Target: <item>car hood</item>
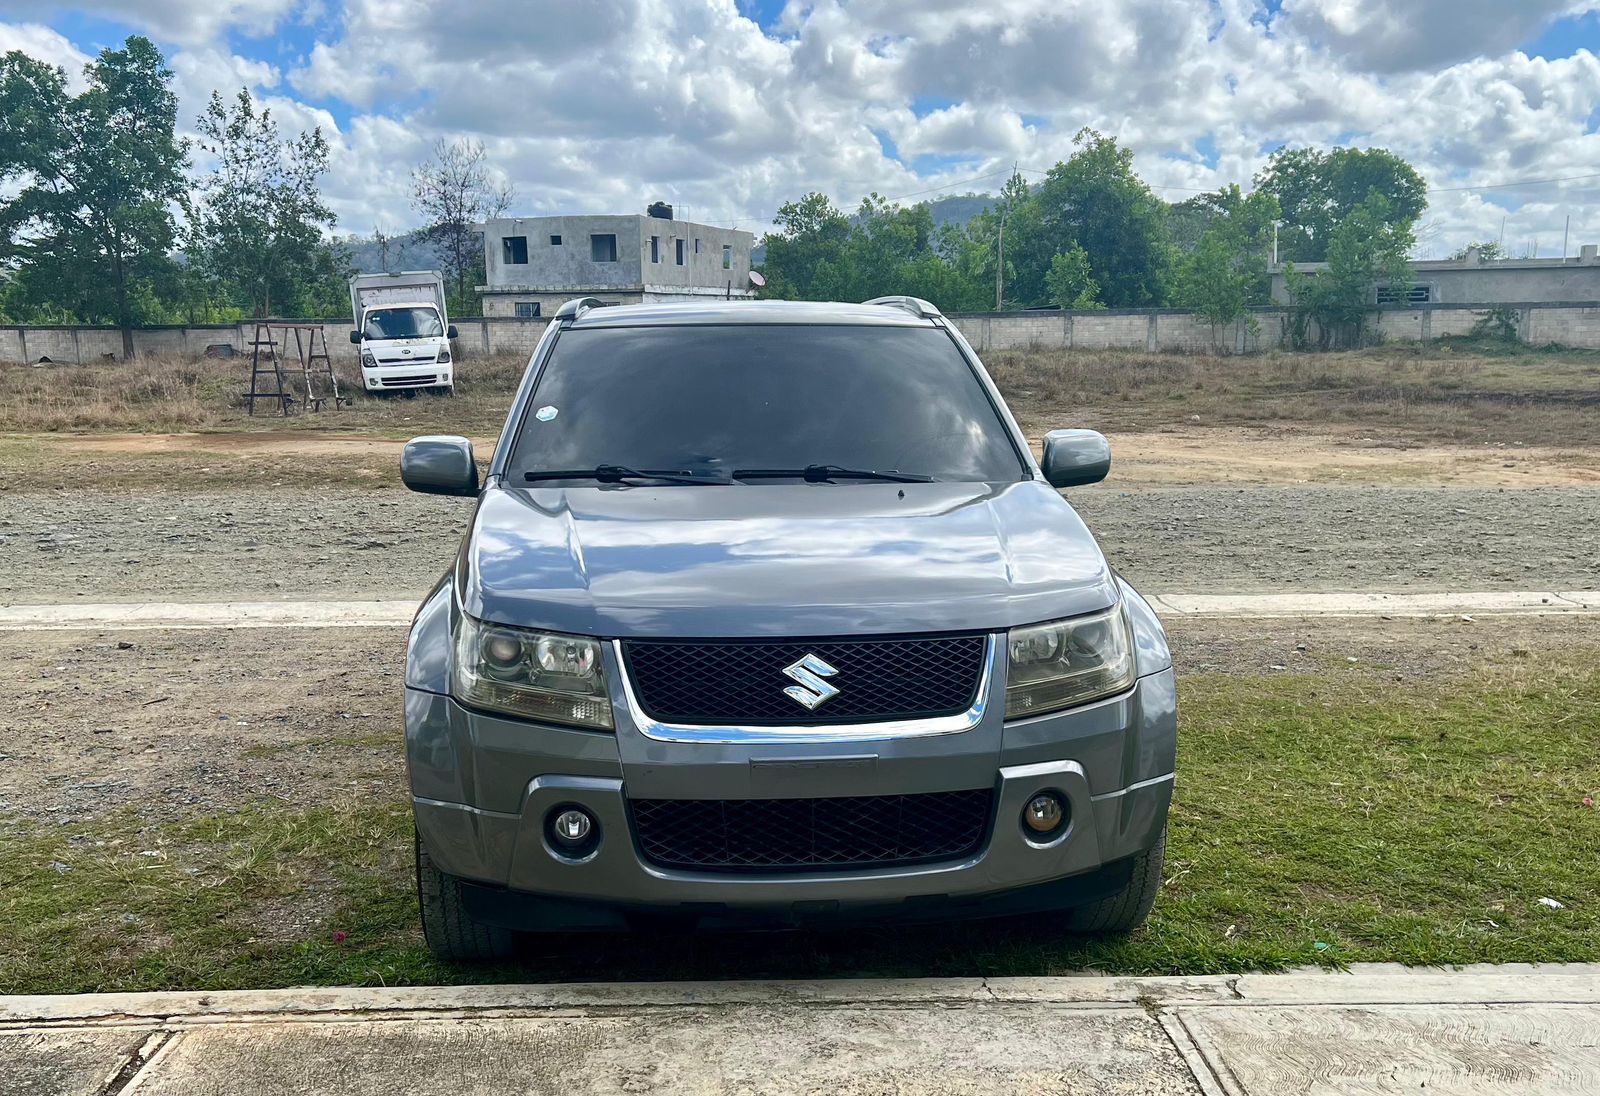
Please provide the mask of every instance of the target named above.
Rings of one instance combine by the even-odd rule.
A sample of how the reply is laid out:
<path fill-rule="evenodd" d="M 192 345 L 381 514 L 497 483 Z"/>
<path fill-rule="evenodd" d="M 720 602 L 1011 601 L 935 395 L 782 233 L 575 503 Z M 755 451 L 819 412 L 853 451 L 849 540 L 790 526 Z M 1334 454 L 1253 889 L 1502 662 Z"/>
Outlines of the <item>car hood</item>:
<path fill-rule="evenodd" d="M 472 616 L 501 623 L 607 637 L 664 636 L 705 637 L 808 636 L 996 629 L 1099 610 L 1117 600 L 1115 581 L 1100 550 L 1079 516 L 1055 490 L 1038 480 L 1006 484 L 803 484 L 700 487 L 642 486 L 518 489 L 490 486 L 482 495 L 455 574 L 460 605 Z"/>

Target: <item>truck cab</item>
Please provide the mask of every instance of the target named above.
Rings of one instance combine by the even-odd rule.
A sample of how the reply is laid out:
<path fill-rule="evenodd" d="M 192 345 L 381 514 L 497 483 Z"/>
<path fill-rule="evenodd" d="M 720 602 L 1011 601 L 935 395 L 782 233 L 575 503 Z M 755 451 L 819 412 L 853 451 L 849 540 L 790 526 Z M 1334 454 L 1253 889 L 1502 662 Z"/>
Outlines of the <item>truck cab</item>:
<path fill-rule="evenodd" d="M 454 363 L 450 342 L 458 333 L 448 322 L 445 308 L 442 277 L 435 271 L 355 275 L 351 280 L 352 311 L 356 329 L 351 332 L 351 342 L 359 346 L 363 389 L 371 393 L 419 389 L 452 392 Z"/>

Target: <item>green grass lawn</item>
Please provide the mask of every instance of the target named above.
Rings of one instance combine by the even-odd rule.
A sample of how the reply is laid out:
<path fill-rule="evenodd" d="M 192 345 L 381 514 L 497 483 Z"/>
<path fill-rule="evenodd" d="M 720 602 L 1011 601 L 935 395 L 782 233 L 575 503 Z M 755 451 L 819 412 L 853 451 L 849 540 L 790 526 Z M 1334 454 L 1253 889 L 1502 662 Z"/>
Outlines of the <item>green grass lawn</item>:
<path fill-rule="evenodd" d="M 291 985 L 869 975 L 1019 975 L 1094 969 L 1121 973 L 1190 974 L 1385 960 L 1416 964 L 1510 961 L 1600 961 L 1600 810 L 1584 799 L 1600 799 L 1600 658 L 1581 650 L 1568 656 L 1519 658 L 1441 685 L 1401 686 L 1381 672 L 1357 668 L 1266 678 L 1200 676 L 1182 682 L 1183 734 L 1166 885 L 1148 929 L 1124 940 L 1078 940 L 1054 931 L 1047 918 L 926 928 L 882 927 L 835 933 L 555 938 L 536 941 L 515 968 L 453 968 L 434 963 L 422 947 L 412 896 L 409 811 L 401 796 L 303 812 L 269 799 L 247 811 L 142 833 L 132 816 L 115 825 L 7 823 L 0 830 L 0 989 L 9 992 L 237 988 Z"/>

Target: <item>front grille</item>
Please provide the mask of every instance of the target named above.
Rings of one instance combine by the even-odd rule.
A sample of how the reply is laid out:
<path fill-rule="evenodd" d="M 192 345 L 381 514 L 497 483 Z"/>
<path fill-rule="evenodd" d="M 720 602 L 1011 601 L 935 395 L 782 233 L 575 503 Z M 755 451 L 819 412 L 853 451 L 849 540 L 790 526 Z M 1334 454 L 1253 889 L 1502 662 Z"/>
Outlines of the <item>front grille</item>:
<path fill-rule="evenodd" d="M 884 866 L 964 857 L 977 851 L 987 830 L 993 791 L 986 790 L 841 798 L 746 800 L 630 800 L 634 830 L 642 855 L 658 865 L 709 871 L 801 871 Z"/>
<path fill-rule="evenodd" d="M 435 374 L 430 373 L 425 375 L 411 375 L 400 377 L 389 377 L 381 378 L 380 383 L 386 387 L 402 387 L 431 385 L 436 383 L 437 379 Z"/>
<path fill-rule="evenodd" d="M 645 713 L 655 721 L 680 724 L 803 725 L 861 723 L 952 715 L 967 711 L 973 705 L 984 665 L 986 637 L 979 634 L 888 639 L 625 641 L 622 648 L 636 696 Z M 783 691 L 796 683 L 783 670 L 809 654 L 814 654 L 838 671 L 826 680 L 840 692 L 811 711 Z"/>

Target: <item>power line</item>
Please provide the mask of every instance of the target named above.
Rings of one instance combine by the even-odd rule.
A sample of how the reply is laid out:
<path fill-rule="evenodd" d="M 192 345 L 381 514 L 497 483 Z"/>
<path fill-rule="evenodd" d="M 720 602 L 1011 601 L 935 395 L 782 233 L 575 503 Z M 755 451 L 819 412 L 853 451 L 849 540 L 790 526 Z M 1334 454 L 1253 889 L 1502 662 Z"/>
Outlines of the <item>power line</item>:
<path fill-rule="evenodd" d="M 1543 179 L 1513 181 L 1492 184 L 1470 185 L 1447 187 L 1428 187 L 1429 192 L 1454 192 L 1493 189 L 1499 189 L 1552 184 L 1600 178 L 1600 172 L 1581 175 Z"/>
<path fill-rule="evenodd" d="M 1428 193 L 1448 193 L 1549 185 L 1600 178 L 1600 172 L 1573 176 L 1520 180 L 1497 183 L 1425 188 Z M 1003 168 L 981 175 L 886 198 L 886 202 L 897 202 L 970 184 L 1017 172 L 1039 175 L 1049 175 L 1049 169 L 1015 167 L 1011 169 Z M 1227 186 L 1236 184 L 1224 183 L 1208 188 L 1201 188 L 1145 183 L 1150 189 L 1197 194 L 1213 193 Z"/>
<path fill-rule="evenodd" d="M 897 202 L 905 199 L 965 185 L 992 178 L 998 175 L 1010 174 L 1013 169 L 1002 168 L 986 174 L 933 187 L 902 195 L 884 198 L 886 201 Z"/>
<path fill-rule="evenodd" d="M 1580 175 L 1539 179 L 1529 179 L 1487 184 L 1478 184 L 1442 187 L 1426 187 L 1428 193 L 1440 193 L 1512 188 L 1555 184 L 1593 179 L 1600 179 L 1600 172 Z M 1192 193 L 1210 193 L 1232 184 L 1224 183 L 1216 187 L 1206 188 L 1195 188 L 1147 183 L 1146 185 L 1155 190 L 1171 190 Z M 1042 175 L 1049 173 L 1045 170 L 1022 167 L 1021 171 Z"/>

